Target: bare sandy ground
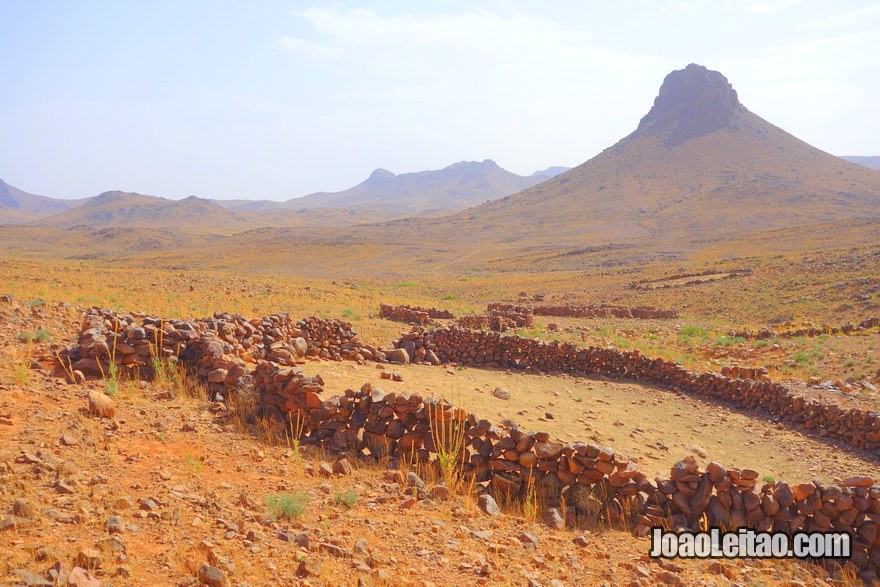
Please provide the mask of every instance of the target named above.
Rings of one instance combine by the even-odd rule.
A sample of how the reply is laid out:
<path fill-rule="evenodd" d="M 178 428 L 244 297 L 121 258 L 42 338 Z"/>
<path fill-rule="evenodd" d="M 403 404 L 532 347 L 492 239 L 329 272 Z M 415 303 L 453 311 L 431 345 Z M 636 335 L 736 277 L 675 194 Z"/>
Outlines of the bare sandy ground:
<path fill-rule="evenodd" d="M 762 476 L 792 482 L 805 482 L 814 479 L 825 482 L 855 474 L 880 478 L 880 462 L 864 454 L 860 455 L 824 440 L 780 427 L 763 417 L 740 411 L 732 407 L 644 385 L 566 376 L 532 375 L 468 368 L 453 369 L 419 365 L 385 365 L 386 369 L 400 373 L 404 380 L 398 383 L 381 379 L 382 370 L 371 364 L 362 366 L 351 363 L 313 363 L 305 364 L 304 370 L 311 374 L 320 373 L 325 381 L 325 396 L 341 393 L 348 388 L 357 389 L 367 381 L 384 390 L 442 396 L 497 424 L 508 418 L 524 430 L 545 431 L 564 441 L 581 440 L 615 448 L 637 459 L 641 469 L 648 474 L 668 474 L 670 467 L 683 457 L 693 454 L 699 462 L 717 461 L 725 465 L 757 470 Z M 491 394 L 499 386 L 508 390 L 512 398 L 508 401 L 498 399 Z"/>

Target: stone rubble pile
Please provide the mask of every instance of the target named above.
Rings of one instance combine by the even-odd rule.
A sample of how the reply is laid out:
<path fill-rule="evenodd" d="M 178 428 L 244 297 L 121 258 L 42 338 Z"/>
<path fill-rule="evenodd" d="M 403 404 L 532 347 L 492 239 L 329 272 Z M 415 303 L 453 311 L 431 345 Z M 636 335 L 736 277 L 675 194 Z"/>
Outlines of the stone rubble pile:
<path fill-rule="evenodd" d="M 848 323 L 838 326 L 809 326 L 797 329 L 777 332 L 769 328 L 763 328 L 757 331 L 739 330 L 732 330 L 727 334 L 732 337 L 740 337 L 749 340 L 759 340 L 777 338 L 817 337 L 824 335 L 848 335 L 860 333 L 880 326 L 880 317 L 870 317 L 856 324 Z"/>
<path fill-rule="evenodd" d="M 731 366 L 726 366 L 722 367 L 721 372 L 722 376 L 737 379 L 741 379 L 764 380 L 768 379 L 768 370 L 764 367 L 746 367 L 735 365 Z"/>
<path fill-rule="evenodd" d="M 750 409 L 757 409 L 776 418 L 786 426 L 810 431 L 820 436 L 834 438 L 852 447 L 880 454 L 880 413 L 854 408 L 846 408 L 797 395 L 785 386 L 770 381 L 729 377 L 716 373 L 693 373 L 675 362 L 644 357 L 637 350 L 623 351 L 611 348 L 583 347 L 557 341 L 547 343 L 517 336 L 502 336 L 497 332 L 467 330 L 453 327 L 409 334 L 394 345 L 401 349 L 404 342 L 416 352 L 433 353 L 441 362 L 488 367 L 522 369 L 626 379 L 700 396 L 707 396 Z"/>
<path fill-rule="evenodd" d="M 533 315 L 531 312 L 505 308 L 499 309 L 492 308 L 490 303 L 490 307 L 486 313 L 462 316 L 455 323 L 462 328 L 477 329 L 486 329 L 498 332 L 504 332 L 510 329 L 522 327 L 529 327 L 533 325 Z"/>
<path fill-rule="evenodd" d="M 447 310 L 441 310 L 433 307 L 427 308 L 404 305 L 397 305 L 397 306 L 381 303 L 380 306 L 380 317 L 389 320 L 420 325 L 424 326 L 432 322 L 437 319 L 455 319 L 455 315 L 451 312 Z"/>
<path fill-rule="evenodd" d="M 217 393 L 247 385 L 250 381 L 249 362 L 268 361 L 281 366 L 294 366 L 306 356 L 335 360 L 384 360 L 384 353 L 369 345 L 361 345 L 350 323 L 332 319 L 308 318 L 295 323 L 286 315 L 275 315 L 249 320 L 241 316 L 219 313 L 210 318 L 194 320 L 165 320 L 137 313 L 118 314 L 110 310 L 92 309 L 85 314 L 77 343 L 61 357 L 62 366 L 67 370 L 95 376 L 109 376 L 111 363 L 147 379 L 154 377 L 154 359 L 173 364 L 181 362 L 197 377 L 208 384 L 210 390 Z"/>

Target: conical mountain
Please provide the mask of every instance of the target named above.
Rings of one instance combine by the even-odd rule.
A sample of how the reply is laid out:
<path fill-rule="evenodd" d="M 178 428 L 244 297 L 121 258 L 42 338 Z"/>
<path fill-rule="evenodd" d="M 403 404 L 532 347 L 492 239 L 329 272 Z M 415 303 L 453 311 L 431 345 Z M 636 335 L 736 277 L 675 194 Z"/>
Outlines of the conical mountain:
<path fill-rule="evenodd" d="M 757 116 L 741 104 L 736 91 L 722 74 L 694 64 L 667 75 L 652 108 L 634 132 L 587 162 L 523 192 L 442 219 L 434 225 L 440 232 L 460 234 L 464 240 L 476 232 L 512 243 L 551 245 L 579 245 L 647 239 L 706 238 L 863 217 L 876 217 L 880 208 L 880 173 L 845 161 L 815 148 Z"/>

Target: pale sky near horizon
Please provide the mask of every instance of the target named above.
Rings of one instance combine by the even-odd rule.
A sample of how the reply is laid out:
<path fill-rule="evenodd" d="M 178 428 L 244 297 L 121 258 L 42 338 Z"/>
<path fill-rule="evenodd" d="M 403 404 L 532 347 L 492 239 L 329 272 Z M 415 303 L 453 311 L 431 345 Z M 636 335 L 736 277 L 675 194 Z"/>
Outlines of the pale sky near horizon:
<path fill-rule="evenodd" d="M 178 198 L 190 195 L 211 198 L 286 199 L 318 191 L 339 191 L 361 182 L 377 166 L 399 173 L 441 168 L 457 161 L 493 159 L 505 169 L 525 175 L 552 165 L 578 166 L 634 130 L 653 102 L 665 74 L 694 62 L 724 73 L 748 109 L 813 145 L 836 155 L 880 155 L 880 3 L 868 1 L 779 0 L 632 2 L 478 0 L 327 2 L 287 2 L 279 0 L 93 1 L 0 0 L 0 19 L 4 24 L 0 55 L 0 178 L 27 192 L 58 197 L 86 197 L 114 189 Z"/>

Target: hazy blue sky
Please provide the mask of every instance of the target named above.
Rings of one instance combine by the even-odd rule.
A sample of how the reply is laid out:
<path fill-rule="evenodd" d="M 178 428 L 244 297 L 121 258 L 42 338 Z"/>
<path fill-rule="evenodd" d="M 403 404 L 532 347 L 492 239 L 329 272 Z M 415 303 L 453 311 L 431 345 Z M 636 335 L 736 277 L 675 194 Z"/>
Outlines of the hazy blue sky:
<path fill-rule="evenodd" d="M 285 2 L 278 0 L 82 1 L 0 0 L 0 80 L 0 178 L 29 192 L 62 197 L 86 197 L 114 188 L 170 197 L 198 196 L 284 199 L 320 190 L 335 191 L 356 184 L 378 166 L 398 173 L 439 168 L 461 160 L 495 159 L 504 168 L 523 174 L 552 165 L 579 165 L 633 130 L 650 107 L 665 74 L 694 61 L 725 73 L 749 109 L 821 149 L 840 155 L 880 155 L 880 5 L 875 1 L 778 0 L 730 1 L 470 1 Z"/>

